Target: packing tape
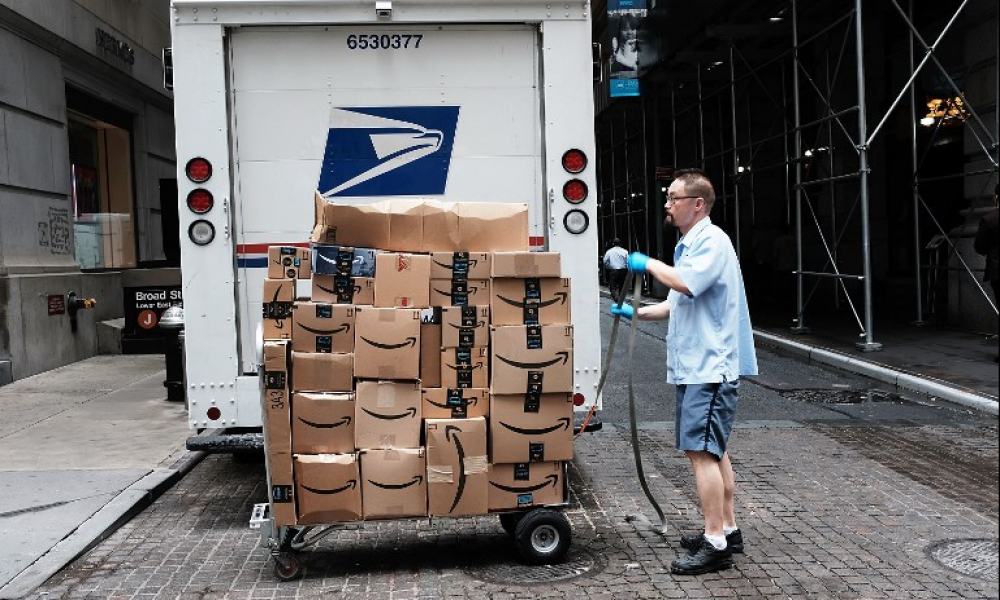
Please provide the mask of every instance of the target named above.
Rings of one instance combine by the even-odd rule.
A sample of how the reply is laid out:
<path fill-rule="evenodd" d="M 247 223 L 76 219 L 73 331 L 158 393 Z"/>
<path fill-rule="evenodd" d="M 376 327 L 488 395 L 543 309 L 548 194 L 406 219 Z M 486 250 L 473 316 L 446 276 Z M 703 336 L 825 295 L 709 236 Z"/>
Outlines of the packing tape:
<path fill-rule="evenodd" d="M 471 456 L 469 457 L 465 457 L 464 462 L 464 470 L 466 475 L 484 473 L 488 472 L 488 460 L 487 456 Z"/>
<path fill-rule="evenodd" d="M 394 384 L 379 382 L 377 386 L 376 406 L 379 408 L 387 408 L 395 406 L 395 394 L 392 385 Z"/>
<path fill-rule="evenodd" d="M 399 461 L 401 458 L 401 453 L 395 449 L 389 448 L 383 452 L 383 460 L 388 461 Z"/>
<path fill-rule="evenodd" d="M 519 276 L 528 275 L 535 275 L 539 271 L 534 257 L 529 253 L 519 253 L 514 256 L 514 265 L 515 271 Z"/>
<path fill-rule="evenodd" d="M 378 309 L 378 322 L 395 322 L 395 309 Z"/>
<path fill-rule="evenodd" d="M 450 484 L 454 483 L 453 468 L 449 465 L 428 465 L 427 470 L 427 481 L 429 484 L 434 483 L 443 483 Z"/>

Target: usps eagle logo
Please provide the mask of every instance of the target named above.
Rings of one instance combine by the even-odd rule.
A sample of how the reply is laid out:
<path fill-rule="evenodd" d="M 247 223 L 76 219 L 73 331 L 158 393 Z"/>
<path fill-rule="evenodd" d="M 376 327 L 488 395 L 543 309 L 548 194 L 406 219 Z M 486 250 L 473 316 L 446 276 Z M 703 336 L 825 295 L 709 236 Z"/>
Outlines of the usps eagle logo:
<path fill-rule="evenodd" d="M 409 107 L 366 107 L 332 108 L 330 118 L 330 124 L 319 181 L 318 188 L 325 197 L 443 195 L 446 187 L 459 111 L 459 106 L 413 106 Z"/>

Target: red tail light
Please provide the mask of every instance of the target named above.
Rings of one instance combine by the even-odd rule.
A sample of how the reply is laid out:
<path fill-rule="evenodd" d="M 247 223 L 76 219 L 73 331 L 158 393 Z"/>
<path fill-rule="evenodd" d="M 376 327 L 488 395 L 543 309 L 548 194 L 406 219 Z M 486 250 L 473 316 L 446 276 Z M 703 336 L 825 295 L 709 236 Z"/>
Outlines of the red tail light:
<path fill-rule="evenodd" d="M 204 214 L 210 211 L 214 205 L 214 197 L 209 191 L 201 188 L 197 188 L 189 193 L 187 197 L 187 205 L 190 210 L 198 214 Z"/>
<path fill-rule="evenodd" d="M 206 412 L 208 419 L 213 421 L 218 420 L 221 416 L 221 410 L 217 407 L 210 407 Z"/>
<path fill-rule="evenodd" d="M 564 184 L 563 189 L 563 195 L 565 199 L 571 203 L 576 204 L 583 202 L 588 197 L 588 187 L 581 179 L 571 179 Z"/>
<path fill-rule="evenodd" d="M 573 396 L 573 402 L 575 406 L 583 406 L 586 400 L 585 396 L 581 393 L 575 393 Z"/>
<path fill-rule="evenodd" d="M 208 180 L 212 175 L 212 164 L 206 159 L 199 156 L 188 161 L 185 168 L 185 172 L 189 180 L 195 183 L 202 183 Z"/>
<path fill-rule="evenodd" d="M 577 174 L 583 171 L 586 167 L 588 163 L 586 155 L 579 149 L 572 149 L 565 152 L 562 157 L 562 165 L 565 170 L 572 174 Z"/>

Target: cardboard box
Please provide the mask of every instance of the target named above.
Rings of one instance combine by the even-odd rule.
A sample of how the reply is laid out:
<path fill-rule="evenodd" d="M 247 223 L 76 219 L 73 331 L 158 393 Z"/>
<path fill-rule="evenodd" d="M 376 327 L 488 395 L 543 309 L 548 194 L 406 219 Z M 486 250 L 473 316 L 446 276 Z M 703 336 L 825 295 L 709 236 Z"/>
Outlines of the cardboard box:
<path fill-rule="evenodd" d="M 312 301 L 329 303 L 363 305 L 374 305 L 374 278 L 366 277 L 353 277 L 346 275 L 317 275 L 312 276 L 311 297 Z"/>
<path fill-rule="evenodd" d="M 309 279 L 311 275 L 311 253 L 308 248 L 292 246 L 268 246 L 267 277 L 275 279 L 288 278 Z"/>
<path fill-rule="evenodd" d="M 490 296 L 490 279 L 475 280 L 455 280 L 433 279 L 430 282 L 430 293 L 429 302 L 431 306 L 471 306 L 488 305 Z"/>
<path fill-rule="evenodd" d="M 459 217 L 456 203 L 450 202 L 428 201 L 424 206 L 423 221 L 422 251 L 427 252 L 450 252 L 462 250 L 459 231 Z"/>
<path fill-rule="evenodd" d="M 373 277 L 376 269 L 375 261 L 378 251 L 371 248 L 324 244 L 312 244 L 312 253 L 313 273 L 327 275 L 347 275 L 355 277 Z"/>
<path fill-rule="evenodd" d="M 471 251 L 529 251 L 528 226 L 528 209 L 525 203 L 490 203 L 464 202 L 456 204 L 459 217 L 459 249 Z"/>
<path fill-rule="evenodd" d="M 570 280 L 566 278 L 527 278 L 523 279 L 505 278 L 491 280 L 491 321 L 492 325 L 549 324 L 571 324 L 571 307 Z"/>
<path fill-rule="evenodd" d="M 486 388 L 489 384 L 489 350 L 487 346 L 473 348 L 446 348 L 441 350 L 441 388 Z"/>
<path fill-rule="evenodd" d="M 264 279 L 263 290 L 262 317 L 263 340 L 274 340 L 291 339 L 292 333 L 292 323 L 291 318 L 295 296 L 295 279 L 271 279 Z"/>
<path fill-rule="evenodd" d="M 355 454 L 320 454 L 316 455 L 298 454 L 294 456 L 294 463 L 299 524 L 322 524 L 360 520 L 362 514 L 361 489 L 358 460 Z"/>
<path fill-rule="evenodd" d="M 288 359 L 288 341 L 267 341 L 263 343 L 264 375 L 264 387 L 262 401 L 262 411 L 266 453 L 291 453 L 291 431 L 290 420 L 291 416 Z"/>
<path fill-rule="evenodd" d="M 394 199 L 387 201 L 390 222 L 389 235 L 389 242 L 384 249 L 400 252 L 423 252 L 423 218 L 427 205 L 427 201 L 410 199 Z"/>
<path fill-rule="evenodd" d="M 313 243 L 330 244 L 368 248 L 387 248 L 389 244 L 389 222 L 388 204 L 384 202 L 354 205 L 337 204 L 323 198 L 317 191 L 314 196 L 315 223 L 310 239 Z M 316 265 L 313 261 L 314 273 Z"/>
<path fill-rule="evenodd" d="M 484 347 L 488 346 L 489 340 L 490 310 L 489 306 L 450 306 L 441 308 L 441 323 L 442 331 L 441 348 L 461 348 Z"/>
<path fill-rule="evenodd" d="M 545 462 L 539 463 L 490 464 L 489 511 L 499 511 L 560 504 L 565 503 L 565 470 L 563 462 Z"/>
<path fill-rule="evenodd" d="M 488 279 L 492 277 L 491 266 L 491 252 L 433 252 L 431 256 L 431 279 L 457 280 L 480 279 Z"/>
<path fill-rule="evenodd" d="M 354 355 L 349 353 L 303 353 L 292 351 L 292 390 L 307 392 L 350 392 L 353 388 Z"/>
<path fill-rule="evenodd" d="M 375 306 L 387 308 L 396 307 L 405 307 L 424 308 L 429 306 L 430 257 L 425 255 L 398 253 L 384 253 L 376 256 L 375 295 Z"/>
<path fill-rule="evenodd" d="M 420 309 L 379 308 L 358 307 L 355 314 L 355 376 L 359 378 L 382 379 L 415 380 L 419 378 L 420 338 Z"/>
<path fill-rule="evenodd" d="M 363 513 L 365 520 L 372 519 L 427 516 L 427 497 L 425 452 L 423 448 L 415 449 L 383 449 L 365 450 L 361 452 L 362 497 Z"/>
<path fill-rule="evenodd" d="M 441 307 L 422 309 L 421 314 L 420 337 L 420 379 L 423 386 L 432 388 L 440 386 L 441 366 L 441 342 L 442 338 L 441 315 Z"/>
<path fill-rule="evenodd" d="M 292 409 L 292 453 L 299 454 L 351 453 L 355 451 L 354 440 L 354 429 L 355 409 L 354 394 L 349 392 L 332 393 L 308 392 L 297 392 L 293 394 Z"/>
<path fill-rule="evenodd" d="M 489 394 L 487 389 L 481 388 L 424 388 L 422 390 L 422 415 L 424 419 L 433 418 L 462 418 L 489 417 Z"/>
<path fill-rule="evenodd" d="M 427 419 L 425 425 L 427 452 L 427 476 L 429 507 L 429 514 L 433 516 L 459 516 L 484 514 L 488 509 L 488 464 L 486 452 L 486 420 L 482 417 L 466 419 Z"/>
<path fill-rule="evenodd" d="M 281 526 L 297 524 L 295 496 L 295 484 L 293 476 L 293 458 L 291 454 L 286 452 L 268 452 L 266 453 L 267 469 L 269 477 L 268 486 L 269 498 L 271 502 L 271 516 L 274 520 L 275 524 Z"/>
<path fill-rule="evenodd" d="M 560 256 L 560 252 L 494 252 L 493 256 L 491 276 L 495 278 L 524 278 L 529 277 L 538 278 L 553 277 L 558 278 L 562 276 Z"/>
<path fill-rule="evenodd" d="M 494 394 L 510 394 L 568 392 L 573 391 L 573 327 L 569 325 L 524 325 L 491 327 L 492 354 L 491 359 L 491 389 Z"/>
<path fill-rule="evenodd" d="M 398 381 L 359 381 L 356 388 L 355 435 L 355 447 L 360 449 L 403 448 L 416 448 L 420 446 L 421 421 L 421 394 L 419 381 L 404 382 Z"/>
<path fill-rule="evenodd" d="M 355 307 L 350 305 L 300 301 L 295 303 L 292 312 L 293 327 L 292 338 L 292 349 L 297 352 L 353 353 L 354 347 Z"/>
<path fill-rule="evenodd" d="M 573 455 L 573 407 L 572 394 L 548 394 L 492 395 L 490 403 L 491 457 L 494 463 L 542 462 L 552 461 L 571 460 Z"/>

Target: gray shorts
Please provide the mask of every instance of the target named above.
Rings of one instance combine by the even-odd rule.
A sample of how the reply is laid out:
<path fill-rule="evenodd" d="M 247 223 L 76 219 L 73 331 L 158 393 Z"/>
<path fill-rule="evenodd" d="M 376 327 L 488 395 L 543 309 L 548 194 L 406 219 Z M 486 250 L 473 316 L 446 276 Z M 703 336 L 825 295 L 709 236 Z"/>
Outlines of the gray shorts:
<path fill-rule="evenodd" d="M 739 381 L 716 383 L 676 385 L 675 439 L 676 449 L 684 451 L 700 451 L 710 453 L 720 460 L 725 453 L 732 428 L 738 401 L 738 393 Z"/>

